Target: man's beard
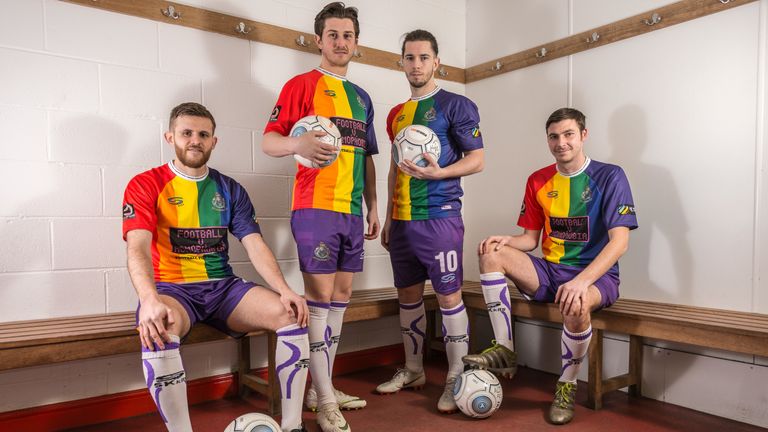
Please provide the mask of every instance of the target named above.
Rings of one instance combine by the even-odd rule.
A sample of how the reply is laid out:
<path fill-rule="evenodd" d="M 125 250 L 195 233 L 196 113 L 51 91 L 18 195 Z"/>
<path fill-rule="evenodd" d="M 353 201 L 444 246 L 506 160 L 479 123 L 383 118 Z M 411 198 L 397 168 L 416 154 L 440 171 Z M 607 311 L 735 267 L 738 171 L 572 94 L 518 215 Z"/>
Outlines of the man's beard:
<path fill-rule="evenodd" d="M 193 157 L 189 157 L 187 153 L 187 149 L 183 149 L 175 148 L 176 157 L 183 165 L 190 168 L 197 169 L 203 167 L 207 163 L 210 158 L 212 152 L 212 148 L 206 152 L 203 149 L 202 153 L 195 153 L 200 156 Z"/>

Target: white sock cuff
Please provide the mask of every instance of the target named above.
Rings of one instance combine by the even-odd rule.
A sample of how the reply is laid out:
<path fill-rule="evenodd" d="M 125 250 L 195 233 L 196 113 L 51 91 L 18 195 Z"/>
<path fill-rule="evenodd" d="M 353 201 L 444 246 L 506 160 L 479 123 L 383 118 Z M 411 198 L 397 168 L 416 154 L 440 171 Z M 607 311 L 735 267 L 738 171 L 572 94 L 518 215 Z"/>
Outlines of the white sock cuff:
<path fill-rule="evenodd" d="M 582 343 L 591 338 L 592 333 L 592 329 L 591 324 L 587 329 L 582 332 L 577 333 L 569 330 L 563 325 L 563 333 L 564 337 L 572 340 L 577 343 Z"/>
<path fill-rule="evenodd" d="M 180 356 L 179 348 L 180 346 L 180 337 L 169 333 L 170 342 L 164 342 L 165 348 L 161 349 L 155 343 L 154 346 L 155 350 L 152 351 L 142 347 L 142 359 L 167 358 L 172 358 Z"/>
<path fill-rule="evenodd" d="M 480 274 L 480 280 L 483 281 L 493 281 L 501 279 L 505 279 L 506 281 L 506 278 L 504 274 L 500 272 L 488 272 L 490 273 L 486 273 Z"/>

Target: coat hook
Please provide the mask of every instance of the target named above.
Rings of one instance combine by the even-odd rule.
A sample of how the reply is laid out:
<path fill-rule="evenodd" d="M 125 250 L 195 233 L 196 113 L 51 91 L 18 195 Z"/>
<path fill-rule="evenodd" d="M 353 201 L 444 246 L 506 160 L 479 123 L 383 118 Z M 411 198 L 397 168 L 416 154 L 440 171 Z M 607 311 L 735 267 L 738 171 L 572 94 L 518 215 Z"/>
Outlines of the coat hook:
<path fill-rule="evenodd" d="M 727 4 L 731 2 L 733 0 L 718 0 L 721 2 L 719 3 L 726 4 Z"/>
<path fill-rule="evenodd" d="M 295 41 L 297 45 L 304 47 L 308 47 L 309 46 L 309 42 L 305 39 L 304 35 L 300 35 Z"/>
<path fill-rule="evenodd" d="M 544 47 L 535 53 L 535 56 L 538 58 L 542 58 L 546 56 L 547 55 L 547 51 Z"/>
<path fill-rule="evenodd" d="M 355 58 L 359 58 L 363 56 L 363 55 L 360 51 L 356 49 L 353 53 L 353 55 Z"/>
<path fill-rule="evenodd" d="M 503 66 L 501 62 L 499 61 L 498 61 L 489 69 L 492 71 L 499 71 L 502 67 Z"/>
<path fill-rule="evenodd" d="M 166 9 L 161 9 L 162 14 L 165 16 L 175 20 L 181 19 L 182 15 L 180 12 L 176 11 L 173 5 L 169 5 Z"/>
<path fill-rule="evenodd" d="M 441 66 L 438 71 L 438 75 L 441 77 L 445 77 L 448 76 L 448 71 L 445 69 L 446 68 Z"/>
<path fill-rule="evenodd" d="M 237 26 L 235 28 L 235 32 L 239 33 L 244 35 L 250 33 L 252 30 L 252 28 L 248 26 L 243 22 L 239 22 Z"/>
<path fill-rule="evenodd" d="M 644 20 L 644 23 L 649 26 L 652 26 L 661 22 L 662 18 L 658 13 L 654 13 L 649 21 L 648 19 Z"/>
<path fill-rule="evenodd" d="M 586 40 L 587 43 L 591 44 L 596 42 L 599 40 L 600 36 L 597 32 L 593 32 Z"/>
<path fill-rule="evenodd" d="M 402 59 L 398 60 L 397 63 L 398 67 L 403 68 L 403 63 Z"/>

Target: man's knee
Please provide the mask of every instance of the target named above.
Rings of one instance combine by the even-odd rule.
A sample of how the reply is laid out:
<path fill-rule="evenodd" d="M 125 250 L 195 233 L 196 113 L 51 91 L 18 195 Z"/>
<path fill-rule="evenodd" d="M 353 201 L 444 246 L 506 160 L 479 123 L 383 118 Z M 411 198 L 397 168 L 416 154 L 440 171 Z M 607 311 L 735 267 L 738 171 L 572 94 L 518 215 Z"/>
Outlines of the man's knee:
<path fill-rule="evenodd" d="M 504 268 L 504 261 L 501 252 L 493 250 L 479 256 L 479 263 L 480 271 L 484 273 L 493 272 L 502 272 Z"/>

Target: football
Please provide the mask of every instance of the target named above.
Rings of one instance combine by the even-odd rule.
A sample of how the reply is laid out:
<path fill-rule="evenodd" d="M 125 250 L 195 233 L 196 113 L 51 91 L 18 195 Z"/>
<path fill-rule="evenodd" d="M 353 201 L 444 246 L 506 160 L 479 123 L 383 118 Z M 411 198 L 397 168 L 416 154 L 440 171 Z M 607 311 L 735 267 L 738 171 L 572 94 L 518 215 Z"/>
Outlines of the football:
<path fill-rule="evenodd" d="M 235 419 L 225 428 L 224 432 L 281 432 L 280 425 L 268 415 L 260 413 L 247 413 Z"/>
<path fill-rule="evenodd" d="M 325 136 L 318 138 L 322 142 L 333 145 L 336 149 L 335 153 L 330 160 L 322 164 L 317 164 L 295 153 L 294 157 L 299 164 L 309 168 L 322 168 L 330 165 L 336 160 L 341 149 L 341 134 L 338 128 L 332 121 L 325 117 L 313 115 L 304 117 L 295 123 L 290 132 L 290 136 L 295 137 L 300 136 L 311 130 L 315 130 L 325 132 Z"/>
<path fill-rule="evenodd" d="M 459 409 L 466 415 L 473 418 L 486 418 L 493 414 L 500 407 L 503 395 L 501 385 L 496 377 L 491 373 L 485 370 L 468 370 L 459 375 L 456 380 L 453 391 L 454 398 Z"/>
<path fill-rule="evenodd" d="M 434 131 L 427 127 L 422 125 L 409 125 L 401 130 L 395 137 L 392 148 L 393 158 L 394 162 L 399 166 L 403 160 L 409 160 L 421 167 L 426 167 L 429 163 L 424 156 L 425 153 L 430 155 L 436 162 L 439 158 L 441 153 L 441 146 L 440 141 Z"/>

